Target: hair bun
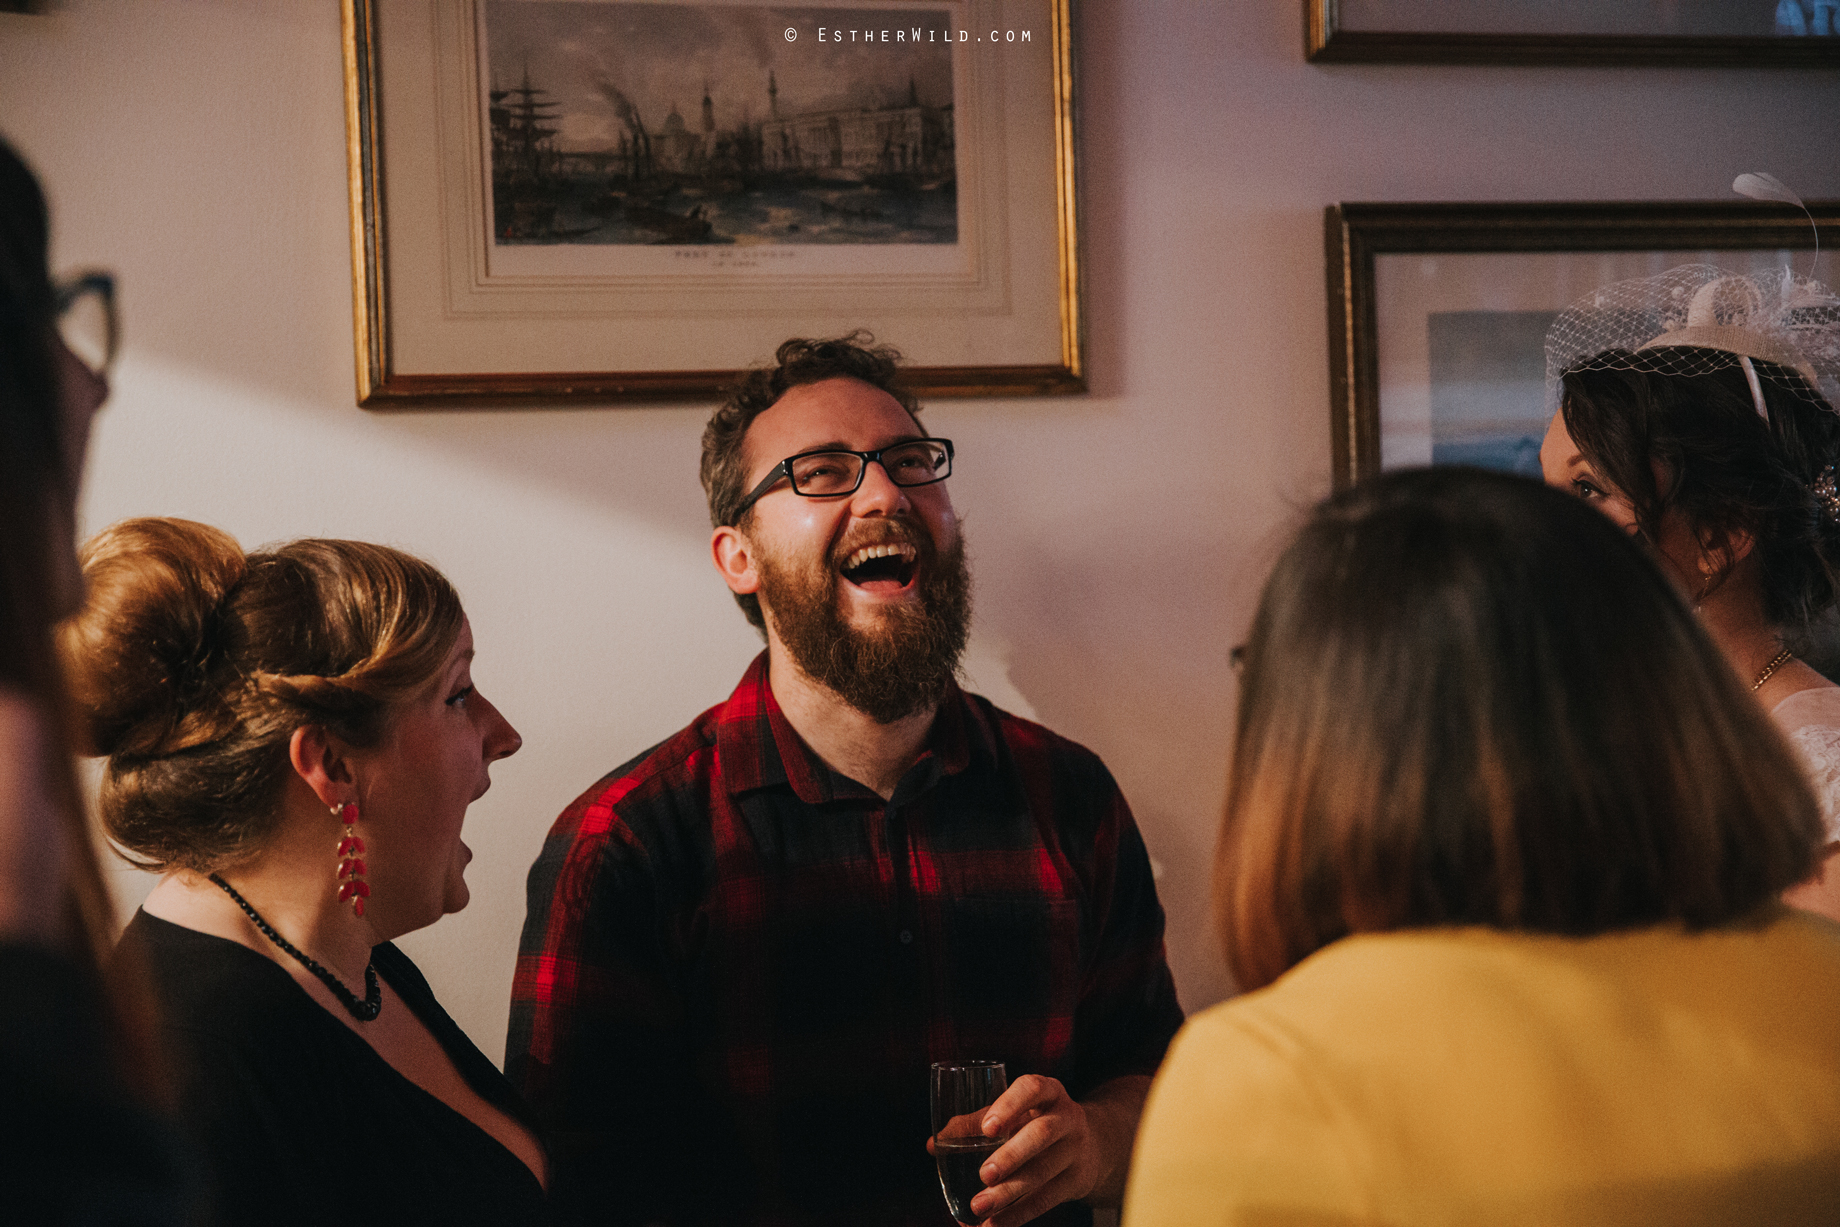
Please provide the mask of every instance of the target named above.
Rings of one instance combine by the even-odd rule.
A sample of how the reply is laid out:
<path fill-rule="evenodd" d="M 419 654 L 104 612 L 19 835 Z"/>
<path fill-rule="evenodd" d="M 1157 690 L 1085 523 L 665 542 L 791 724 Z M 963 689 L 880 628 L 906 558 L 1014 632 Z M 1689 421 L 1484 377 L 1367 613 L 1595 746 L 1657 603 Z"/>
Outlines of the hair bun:
<path fill-rule="evenodd" d="M 93 537 L 81 552 L 87 591 L 84 606 L 60 630 L 61 643 L 73 697 L 92 753 L 126 757 L 161 755 L 216 740 L 232 731 L 236 720 L 221 696 L 224 684 L 241 684 L 224 667 L 222 601 L 245 573 L 245 554 L 233 537 L 206 524 L 174 518 L 139 518 L 119 522 Z"/>

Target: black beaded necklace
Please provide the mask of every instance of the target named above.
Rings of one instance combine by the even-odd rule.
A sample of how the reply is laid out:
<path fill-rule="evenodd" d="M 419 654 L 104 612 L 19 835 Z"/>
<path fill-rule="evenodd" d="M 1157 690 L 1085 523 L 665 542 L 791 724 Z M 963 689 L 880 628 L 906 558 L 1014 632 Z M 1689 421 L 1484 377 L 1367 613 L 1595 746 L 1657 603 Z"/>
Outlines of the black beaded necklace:
<path fill-rule="evenodd" d="M 365 969 L 366 997 L 361 1001 L 333 974 L 316 961 L 298 949 L 275 931 L 234 888 L 214 872 L 209 879 L 226 892 L 241 908 L 264 935 L 323 982 L 355 1018 L 362 1022 L 372 1021 L 379 1015 L 382 1002 L 380 985 L 372 963 L 368 962 Z"/>

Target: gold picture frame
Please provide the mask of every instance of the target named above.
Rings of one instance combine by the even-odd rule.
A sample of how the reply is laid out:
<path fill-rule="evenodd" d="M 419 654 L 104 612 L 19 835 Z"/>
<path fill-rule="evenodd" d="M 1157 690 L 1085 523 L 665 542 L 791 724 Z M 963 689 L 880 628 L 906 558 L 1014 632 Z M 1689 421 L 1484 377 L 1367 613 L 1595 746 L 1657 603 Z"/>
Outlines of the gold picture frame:
<path fill-rule="evenodd" d="M 1840 67 L 1840 30 L 1822 36 L 1796 37 L 1755 34 L 1685 34 L 1668 32 L 1664 20 L 1647 32 L 1591 32 L 1588 21 L 1571 30 L 1562 28 L 1540 33 L 1500 33 L 1465 26 L 1460 4 L 1443 3 L 1449 25 L 1431 30 L 1402 20 L 1397 28 L 1347 18 L 1345 0 L 1304 0 L 1305 53 L 1310 62 L 1506 65 L 1746 67 Z M 1665 15 L 1658 0 L 1656 18 Z"/>
<path fill-rule="evenodd" d="M 1553 315 L 1600 285 L 1696 261 L 1760 273 L 1792 263 L 1797 274 L 1808 274 L 1817 232 L 1798 208 L 1771 203 L 1616 203 L 1340 203 L 1325 209 L 1332 473 L 1338 491 L 1392 466 L 1453 462 L 1537 472 L 1537 443 L 1552 409 L 1544 379 L 1543 336 Z M 1815 276 L 1831 284 L 1833 232 L 1840 224 L 1840 203 L 1810 202 L 1823 241 Z"/>
<path fill-rule="evenodd" d="M 954 141 L 950 240 L 867 239 L 826 247 L 752 233 L 722 251 L 667 236 L 646 247 L 629 238 L 594 247 L 559 226 L 531 241 L 495 220 L 492 140 L 502 94 L 535 99 L 527 48 L 520 92 L 486 56 L 493 0 L 342 0 L 351 220 L 357 404 L 372 409 L 600 404 L 710 398 L 789 335 L 834 335 L 861 325 L 906 352 L 908 385 L 925 397 L 1056 395 L 1084 392 L 1070 0 L 834 0 L 820 8 L 699 0 L 720 21 L 765 21 L 781 10 L 807 15 L 769 55 L 823 54 L 819 41 L 950 41 L 949 102 L 937 103 Z M 579 184 L 626 154 L 558 149 L 556 165 L 580 165 Z M 683 203 L 629 205 L 624 218 L 647 215 L 688 230 Z M 820 202 L 837 228 L 881 213 Z M 633 129 L 633 168 L 642 132 L 649 161 L 653 139 L 684 139 L 678 131 Z M 719 138 L 708 81 L 700 83 L 710 149 Z M 736 129 L 762 141 L 760 111 L 741 109 Z M 922 106 L 911 74 L 904 83 L 910 106 Z M 779 122 L 777 79 L 769 74 L 774 119 Z M 858 58 L 886 54 L 880 46 L 851 49 Z M 663 267 L 668 256 L 698 271 Z"/>

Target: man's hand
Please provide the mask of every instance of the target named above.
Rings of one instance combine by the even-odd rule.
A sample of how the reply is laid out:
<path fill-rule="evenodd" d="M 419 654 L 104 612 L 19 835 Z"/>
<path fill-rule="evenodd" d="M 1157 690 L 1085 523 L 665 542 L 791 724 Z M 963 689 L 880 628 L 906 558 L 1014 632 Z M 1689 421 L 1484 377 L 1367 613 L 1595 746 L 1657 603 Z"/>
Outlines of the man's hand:
<path fill-rule="evenodd" d="M 1014 1135 L 979 1170 L 987 1188 L 972 1199 L 971 1210 L 986 1220 L 986 1227 L 1019 1227 L 1057 1205 L 1077 1199 L 1112 1205 L 1121 1197 L 1131 1145 L 1150 1079 L 1142 1076 L 1120 1077 L 1099 1086 L 1084 1104 L 1073 1101 L 1059 1081 L 1038 1075 L 1023 1075 L 986 1111 L 981 1125 L 984 1136 Z"/>

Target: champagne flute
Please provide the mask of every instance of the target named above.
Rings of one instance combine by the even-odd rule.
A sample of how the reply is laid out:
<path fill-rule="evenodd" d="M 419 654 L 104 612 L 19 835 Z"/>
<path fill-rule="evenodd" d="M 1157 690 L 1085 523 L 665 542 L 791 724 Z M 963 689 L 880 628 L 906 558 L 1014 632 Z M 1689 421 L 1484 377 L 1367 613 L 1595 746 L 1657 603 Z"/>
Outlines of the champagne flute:
<path fill-rule="evenodd" d="M 986 1111 L 1008 1087 L 1003 1062 L 969 1062 L 955 1064 L 933 1063 L 931 1083 L 931 1114 L 934 1131 L 933 1144 L 941 1186 L 949 1210 L 959 1223 L 973 1225 L 983 1220 L 970 1209 L 970 1201 L 986 1186 L 979 1172 L 985 1162 L 1008 1138 L 983 1136 L 981 1125 Z"/>

